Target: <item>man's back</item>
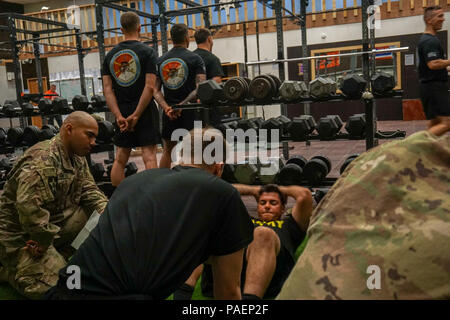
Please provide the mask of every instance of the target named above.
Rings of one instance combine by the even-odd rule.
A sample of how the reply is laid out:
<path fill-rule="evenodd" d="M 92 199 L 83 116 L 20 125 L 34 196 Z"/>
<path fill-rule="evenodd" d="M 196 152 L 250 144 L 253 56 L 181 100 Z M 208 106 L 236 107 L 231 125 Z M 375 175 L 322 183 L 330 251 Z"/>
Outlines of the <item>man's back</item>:
<path fill-rule="evenodd" d="M 105 58 L 102 70 L 102 74 L 111 76 L 113 87 L 118 104 L 125 103 L 133 103 L 137 104 L 140 98 L 145 85 L 145 73 L 156 73 L 156 66 L 157 56 L 154 50 L 150 47 L 136 40 L 122 41 L 110 51 Z"/>
<path fill-rule="evenodd" d="M 230 185 L 201 169 L 177 166 L 171 170 L 167 169 L 155 169 L 142 172 L 123 181 L 114 193 L 97 226 L 73 258 L 71 264 L 81 266 L 81 289 L 74 293 L 105 296 L 135 294 L 143 294 L 158 298 L 164 298 L 171 294 L 190 274 L 196 267 L 211 255 L 225 255 L 237 251 L 251 242 L 252 226 L 245 207 L 237 191 Z M 62 269 L 58 286 L 63 290 L 68 276 Z"/>
<path fill-rule="evenodd" d="M 198 48 L 197 49 L 193 51 L 193 52 L 201 57 L 205 64 L 206 72 L 206 77 L 207 79 L 211 79 L 215 77 L 223 77 L 224 75 L 219 58 L 209 51 L 204 49 Z"/>
<path fill-rule="evenodd" d="M 169 105 L 177 104 L 184 100 L 196 87 L 196 74 L 205 74 L 205 68 L 204 63 L 200 57 L 183 47 L 175 47 L 159 58 L 158 63 L 158 74 L 164 89 L 164 95 L 165 99 Z"/>

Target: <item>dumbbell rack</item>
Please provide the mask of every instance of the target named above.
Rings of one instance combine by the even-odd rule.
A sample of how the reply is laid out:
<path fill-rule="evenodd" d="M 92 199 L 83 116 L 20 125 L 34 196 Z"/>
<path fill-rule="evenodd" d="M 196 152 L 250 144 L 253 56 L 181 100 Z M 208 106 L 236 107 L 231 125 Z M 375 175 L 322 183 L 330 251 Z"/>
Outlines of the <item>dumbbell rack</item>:
<path fill-rule="evenodd" d="M 290 101 L 288 101 L 279 97 L 270 99 L 272 101 L 257 101 L 252 98 L 243 99 L 245 100 L 238 102 L 219 101 L 213 104 L 193 103 L 173 106 L 174 109 L 193 110 L 202 111 L 202 119 L 205 124 L 210 124 L 209 111 L 213 108 L 218 108 L 238 106 L 266 106 L 273 105 L 305 103 L 337 101 L 348 101 L 363 100 L 366 104 L 366 100 L 360 98 L 348 97 L 342 94 L 332 94 L 325 98 L 305 97 L 300 98 Z M 395 90 L 384 94 L 373 94 L 373 99 L 390 98 L 401 98 L 403 95 L 403 90 Z M 361 138 L 360 140 L 366 140 L 366 147 L 369 143 L 369 139 L 374 139 L 376 133 L 371 125 L 366 128 L 366 136 Z M 403 136 L 400 134 L 393 137 L 379 137 L 384 139 L 397 138 Z M 349 139 L 344 134 L 339 136 L 342 139 Z M 311 136 L 311 140 L 318 140 L 315 136 Z M 285 156 L 289 157 L 288 150 Z"/>

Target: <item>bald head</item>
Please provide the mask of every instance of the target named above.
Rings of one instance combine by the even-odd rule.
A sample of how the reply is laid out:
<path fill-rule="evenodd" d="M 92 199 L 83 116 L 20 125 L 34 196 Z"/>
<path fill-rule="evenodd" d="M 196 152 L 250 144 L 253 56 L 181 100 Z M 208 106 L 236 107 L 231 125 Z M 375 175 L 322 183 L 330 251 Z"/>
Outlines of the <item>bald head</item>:
<path fill-rule="evenodd" d="M 91 150 L 95 144 L 95 140 L 98 134 L 98 128 L 97 121 L 92 116 L 85 112 L 81 111 L 76 111 L 67 116 L 67 117 L 64 121 L 60 131 L 60 135 L 63 142 L 70 155 L 74 155 L 85 156 L 90 153 Z"/>
<path fill-rule="evenodd" d="M 73 126 L 88 125 L 97 125 L 97 121 L 89 114 L 83 111 L 74 111 L 73 113 L 69 114 L 66 118 L 63 123 L 63 126 L 69 123 Z"/>

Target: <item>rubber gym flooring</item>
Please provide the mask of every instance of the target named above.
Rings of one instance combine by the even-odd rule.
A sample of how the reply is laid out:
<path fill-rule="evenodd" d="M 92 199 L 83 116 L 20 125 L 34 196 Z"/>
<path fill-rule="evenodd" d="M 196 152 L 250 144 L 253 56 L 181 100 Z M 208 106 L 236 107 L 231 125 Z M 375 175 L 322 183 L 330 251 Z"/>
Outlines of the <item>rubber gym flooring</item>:
<path fill-rule="evenodd" d="M 356 153 L 361 153 L 365 151 L 365 140 L 355 141 L 337 141 L 312 141 L 308 147 L 305 142 L 297 142 L 289 143 L 289 152 L 290 156 L 295 155 L 301 155 L 308 159 L 317 155 L 325 155 L 332 161 L 332 169 L 328 177 L 339 177 L 339 169 L 347 156 Z M 418 131 L 426 129 L 426 121 L 422 120 L 416 121 L 378 121 L 377 126 L 378 130 L 387 131 L 404 130 L 408 136 Z M 2 283 L 0 286 L 0 300 L 25 299 L 19 295 L 7 284 Z M 256 216 L 256 203 L 253 197 L 243 197 L 244 202 L 251 216 Z M 130 157 L 130 161 L 134 161 L 137 165 L 140 171 L 145 169 L 140 155 L 136 156 Z M 92 159 L 97 162 L 101 162 L 108 157 L 107 153 L 92 154 Z M 208 299 L 202 296 L 200 288 L 199 281 L 193 295 L 193 299 Z M 304 241 L 297 251 L 297 255 L 300 255 L 307 241 Z M 288 203 L 288 207 L 292 207 L 293 203 L 291 198 Z M 379 140 L 379 143 L 385 143 L 392 140 Z M 158 162 L 162 153 L 158 153 Z"/>

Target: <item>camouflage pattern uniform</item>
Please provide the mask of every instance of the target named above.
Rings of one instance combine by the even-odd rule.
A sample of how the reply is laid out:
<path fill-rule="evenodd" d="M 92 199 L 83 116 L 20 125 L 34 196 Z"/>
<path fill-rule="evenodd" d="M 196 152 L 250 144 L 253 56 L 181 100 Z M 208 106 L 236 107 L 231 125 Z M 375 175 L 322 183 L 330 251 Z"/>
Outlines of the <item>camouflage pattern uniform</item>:
<path fill-rule="evenodd" d="M 66 259 L 74 253 L 70 248 L 71 243 L 87 221 L 88 216 L 95 210 L 102 212 L 107 203 L 107 199 L 97 187 L 90 172 L 85 158 L 76 155 L 69 159 L 58 133 L 54 138 L 39 143 L 28 149 L 20 159 L 18 159 L 8 176 L 0 202 L 0 261 L 3 266 L 1 272 L 5 274 L 10 284 L 24 296 L 34 299 L 42 298 L 45 291 L 57 283 L 58 271 L 66 265 Z M 34 258 L 25 248 L 27 240 L 34 240 L 40 245 L 48 248 L 42 257 Z"/>
<path fill-rule="evenodd" d="M 298 260 L 277 299 L 421 299 L 450 298 L 450 136 L 436 137 L 425 130 L 414 134 L 403 140 L 386 143 L 362 155 L 352 162 L 313 213 L 308 231 L 309 240 L 303 253 Z M 368 269 L 371 265 L 379 266 L 380 289 L 375 289 L 377 271 Z"/>

